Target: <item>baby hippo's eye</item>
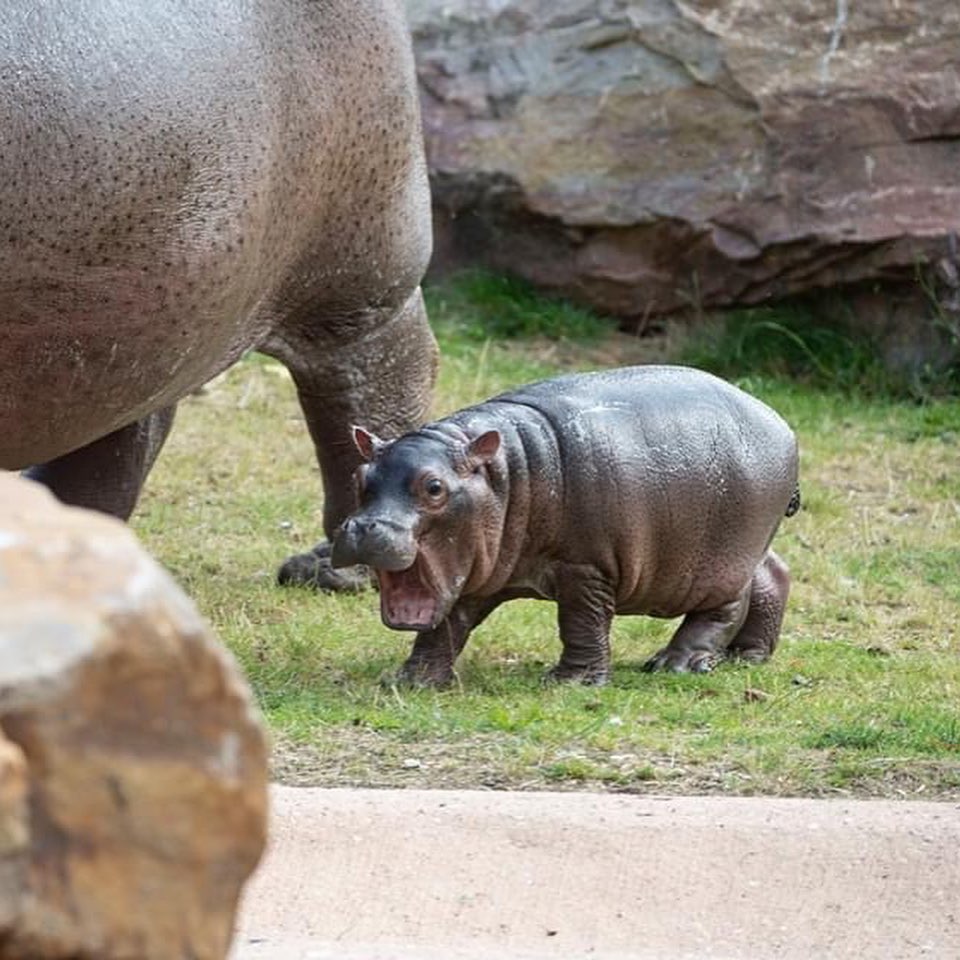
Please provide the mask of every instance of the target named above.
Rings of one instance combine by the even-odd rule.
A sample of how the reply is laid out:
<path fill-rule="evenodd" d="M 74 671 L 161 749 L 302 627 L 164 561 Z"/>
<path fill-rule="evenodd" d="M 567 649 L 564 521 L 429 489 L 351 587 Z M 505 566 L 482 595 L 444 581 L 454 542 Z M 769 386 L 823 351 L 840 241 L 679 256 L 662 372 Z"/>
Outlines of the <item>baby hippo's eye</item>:
<path fill-rule="evenodd" d="M 425 479 L 423 486 L 424 491 L 430 499 L 437 500 L 441 499 L 446 494 L 446 489 L 443 481 L 436 477 L 429 477 Z"/>

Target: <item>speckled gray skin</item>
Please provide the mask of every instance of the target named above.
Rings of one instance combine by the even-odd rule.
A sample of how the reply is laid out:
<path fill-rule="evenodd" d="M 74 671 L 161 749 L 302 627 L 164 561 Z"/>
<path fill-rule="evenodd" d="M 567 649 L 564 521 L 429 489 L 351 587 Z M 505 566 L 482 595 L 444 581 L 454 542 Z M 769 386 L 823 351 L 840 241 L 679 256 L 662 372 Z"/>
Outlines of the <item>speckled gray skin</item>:
<path fill-rule="evenodd" d="M 292 372 L 318 456 L 326 492 L 324 524 L 329 533 L 356 504 L 352 473 L 358 462 L 348 428 L 361 417 L 383 431 L 400 432 L 423 420 L 435 374 L 436 348 L 425 319 L 418 285 L 430 253 L 429 205 L 411 52 L 400 0 L 48 0 L 6 0 L 0 7 L 0 468 L 21 469 L 49 484 L 62 499 L 127 517 L 169 428 L 177 401 L 255 347 L 280 359 Z M 324 549 L 288 564 L 284 579 L 311 579 Z"/>
<path fill-rule="evenodd" d="M 563 653 L 552 678 L 602 684 L 610 669 L 609 630 L 615 613 L 684 618 L 669 644 L 645 664 L 649 670 L 706 671 L 725 656 L 761 661 L 769 657 L 777 643 L 789 588 L 788 568 L 769 547 L 781 519 L 799 509 L 797 443 L 788 425 L 765 404 L 708 373 L 681 367 L 652 366 L 557 378 L 510 392 L 386 443 L 358 427 L 354 437 L 367 464 L 360 469 L 361 505 L 334 537 L 333 565 L 367 563 L 379 574 L 382 618 L 388 626 L 419 631 L 399 679 L 420 684 L 446 684 L 470 631 L 506 599 L 533 597 L 556 600 Z"/>

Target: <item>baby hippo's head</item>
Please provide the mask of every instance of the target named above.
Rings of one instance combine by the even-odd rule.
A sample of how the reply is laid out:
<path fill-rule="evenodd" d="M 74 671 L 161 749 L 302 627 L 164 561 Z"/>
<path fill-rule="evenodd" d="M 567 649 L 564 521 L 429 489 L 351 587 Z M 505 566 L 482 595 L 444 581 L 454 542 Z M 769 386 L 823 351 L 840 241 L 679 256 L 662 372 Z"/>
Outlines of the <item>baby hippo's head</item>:
<path fill-rule="evenodd" d="M 491 494 L 486 468 L 500 450 L 500 434 L 493 429 L 473 438 L 456 439 L 443 432 L 428 427 L 393 441 L 382 441 L 363 428 L 354 427 L 354 441 L 365 462 L 358 470 L 359 509 L 345 520 L 333 538 L 332 563 L 337 567 L 364 563 L 375 571 L 380 586 L 382 622 L 395 629 L 425 630 L 435 627 L 447 616 L 470 577 L 478 547 L 483 538 L 484 519 Z"/>

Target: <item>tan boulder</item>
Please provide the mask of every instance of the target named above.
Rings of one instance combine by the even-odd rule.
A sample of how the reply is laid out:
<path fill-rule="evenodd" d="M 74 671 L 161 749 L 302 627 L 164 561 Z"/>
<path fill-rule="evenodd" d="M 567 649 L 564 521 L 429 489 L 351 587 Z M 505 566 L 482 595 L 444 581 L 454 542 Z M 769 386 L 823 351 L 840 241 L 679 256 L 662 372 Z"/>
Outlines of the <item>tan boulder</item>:
<path fill-rule="evenodd" d="M 101 960 L 221 960 L 227 953 L 240 888 L 257 863 L 266 838 L 266 742 L 247 686 L 190 601 L 121 523 L 97 514 L 61 506 L 42 487 L 0 473 L 0 735 L 0 851 L 0 959 L 93 958 Z"/>
<path fill-rule="evenodd" d="M 26 882 L 26 871 L 29 835 L 27 799 L 27 773 L 26 762 L 22 752 L 17 746 L 6 739 L 0 730 L 0 932 L 10 927 L 19 913 Z"/>

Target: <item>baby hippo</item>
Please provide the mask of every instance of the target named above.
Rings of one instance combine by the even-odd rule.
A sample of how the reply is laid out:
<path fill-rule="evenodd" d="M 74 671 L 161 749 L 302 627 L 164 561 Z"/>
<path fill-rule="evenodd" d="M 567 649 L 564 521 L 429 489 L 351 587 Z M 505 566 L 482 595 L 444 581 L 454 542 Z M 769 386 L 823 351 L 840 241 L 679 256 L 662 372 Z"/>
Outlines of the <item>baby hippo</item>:
<path fill-rule="evenodd" d="M 641 366 L 588 374 L 565 376 L 521 387 L 387 442 L 356 426 L 353 437 L 365 463 L 358 471 L 360 508 L 341 525 L 333 543 L 333 566 L 369 564 L 379 581 L 382 622 L 391 628 L 417 631 L 416 641 L 397 679 L 419 685 L 445 685 L 470 632 L 504 601 L 527 597 L 556 601 L 562 654 L 549 677 L 595 684 L 606 682 L 610 668 L 609 630 L 615 613 L 684 618 L 668 644 L 644 665 L 649 670 L 706 672 L 724 657 L 766 661 L 777 643 L 789 589 L 788 566 L 769 548 L 781 519 L 799 509 L 797 442 L 786 422 L 765 404 L 709 373 L 677 366 Z"/>

